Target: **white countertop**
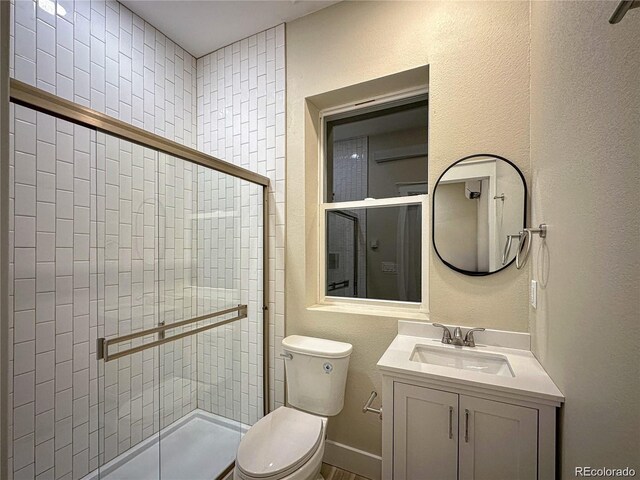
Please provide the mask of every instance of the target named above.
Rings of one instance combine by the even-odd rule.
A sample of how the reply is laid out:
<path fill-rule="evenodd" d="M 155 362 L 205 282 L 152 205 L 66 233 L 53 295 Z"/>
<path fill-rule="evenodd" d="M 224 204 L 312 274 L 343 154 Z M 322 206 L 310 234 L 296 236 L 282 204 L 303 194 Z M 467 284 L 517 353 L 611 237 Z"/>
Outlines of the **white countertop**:
<path fill-rule="evenodd" d="M 459 347 L 440 343 L 442 330 L 425 323 L 417 322 L 399 321 L 399 333 L 387 349 L 377 364 L 380 369 L 384 371 L 411 375 L 426 379 L 437 380 L 473 387 L 478 387 L 525 396 L 559 404 L 565 400 L 563 395 L 534 356 L 529 350 L 520 348 L 509 348 L 503 345 L 523 345 L 523 334 L 514 332 L 514 342 L 510 342 L 511 332 L 490 331 L 476 333 L 476 347 Z M 501 355 L 506 357 L 515 376 L 503 376 L 419 362 L 409 360 L 416 345 L 428 345 L 429 347 L 447 349 L 453 352 L 457 349 Z M 502 346 L 489 345 L 482 342 L 496 338 Z"/>

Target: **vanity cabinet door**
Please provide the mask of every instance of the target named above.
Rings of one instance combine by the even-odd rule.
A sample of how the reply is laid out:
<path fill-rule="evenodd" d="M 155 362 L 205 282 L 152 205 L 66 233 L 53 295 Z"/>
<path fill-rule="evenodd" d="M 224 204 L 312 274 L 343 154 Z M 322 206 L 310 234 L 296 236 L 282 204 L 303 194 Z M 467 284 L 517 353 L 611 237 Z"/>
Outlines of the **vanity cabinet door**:
<path fill-rule="evenodd" d="M 459 480 L 535 480 L 537 476 L 538 411 L 534 409 L 472 397 L 460 395 L 459 470 Z"/>
<path fill-rule="evenodd" d="M 427 479 L 450 480 L 457 480 L 458 454 L 458 394 L 394 382 L 393 433 L 393 480 L 423 480 Z"/>

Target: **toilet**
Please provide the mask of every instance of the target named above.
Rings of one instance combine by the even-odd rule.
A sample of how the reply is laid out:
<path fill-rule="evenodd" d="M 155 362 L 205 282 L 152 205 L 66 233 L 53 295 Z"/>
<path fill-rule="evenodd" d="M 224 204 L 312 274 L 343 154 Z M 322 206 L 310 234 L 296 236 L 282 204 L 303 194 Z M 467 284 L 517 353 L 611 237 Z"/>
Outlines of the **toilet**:
<path fill-rule="evenodd" d="M 311 337 L 293 335 L 285 338 L 282 343 L 287 385 L 287 399 L 290 406 L 282 406 L 267 415 L 254 424 L 242 438 L 237 452 L 234 480 L 322 480 L 320 473 L 324 451 L 328 417 L 337 415 L 343 408 L 347 373 L 352 344 Z"/>

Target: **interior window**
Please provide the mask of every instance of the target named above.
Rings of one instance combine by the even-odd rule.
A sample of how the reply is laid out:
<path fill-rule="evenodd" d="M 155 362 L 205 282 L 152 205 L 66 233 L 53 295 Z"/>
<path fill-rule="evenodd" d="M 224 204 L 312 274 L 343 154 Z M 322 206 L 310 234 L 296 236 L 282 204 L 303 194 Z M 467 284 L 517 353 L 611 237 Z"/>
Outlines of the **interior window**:
<path fill-rule="evenodd" d="M 426 96 L 423 96 L 326 118 L 324 212 L 325 260 L 325 296 L 330 297 L 345 297 L 394 301 L 421 302 L 422 267 L 422 211 L 427 191 L 427 165 L 428 113 Z"/>

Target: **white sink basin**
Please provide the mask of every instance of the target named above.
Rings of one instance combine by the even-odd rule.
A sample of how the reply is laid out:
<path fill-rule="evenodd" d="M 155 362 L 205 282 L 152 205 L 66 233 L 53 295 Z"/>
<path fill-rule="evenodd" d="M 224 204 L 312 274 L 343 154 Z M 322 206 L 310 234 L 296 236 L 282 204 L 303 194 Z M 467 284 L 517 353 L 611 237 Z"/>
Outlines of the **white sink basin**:
<path fill-rule="evenodd" d="M 515 377 L 512 369 L 506 357 L 496 354 L 477 352 L 463 348 L 447 348 L 424 345 L 416 345 L 410 357 L 411 361 L 465 370 L 494 375 L 510 377 Z"/>

